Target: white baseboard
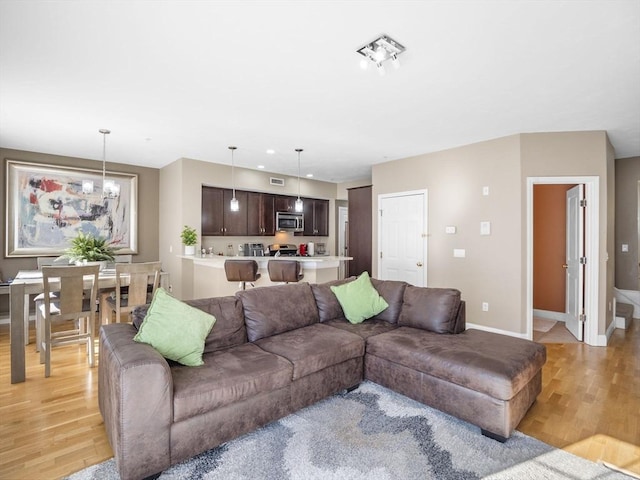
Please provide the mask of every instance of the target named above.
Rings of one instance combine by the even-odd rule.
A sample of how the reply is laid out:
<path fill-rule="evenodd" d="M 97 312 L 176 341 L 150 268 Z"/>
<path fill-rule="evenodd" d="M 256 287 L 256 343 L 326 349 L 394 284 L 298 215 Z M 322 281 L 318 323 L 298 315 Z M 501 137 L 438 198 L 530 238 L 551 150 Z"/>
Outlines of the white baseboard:
<path fill-rule="evenodd" d="M 633 318 L 640 318 L 640 291 L 634 290 L 625 290 L 614 288 L 614 294 L 615 298 L 618 303 L 624 303 L 634 305 L 634 309 Z"/>
<path fill-rule="evenodd" d="M 565 322 L 565 312 L 546 311 L 548 310 L 533 309 L 533 316 L 553 320 L 563 322 Z"/>
<path fill-rule="evenodd" d="M 616 322 L 614 321 L 612 322 L 611 322 L 605 334 L 603 335 L 598 335 L 596 344 L 593 346 L 607 346 L 610 338 L 616 328 Z"/>
<path fill-rule="evenodd" d="M 493 333 L 496 333 L 514 337 L 526 339 L 530 339 L 526 333 L 518 333 L 481 325 L 470 323 L 466 323 L 467 329 L 474 329 L 486 331 Z"/>

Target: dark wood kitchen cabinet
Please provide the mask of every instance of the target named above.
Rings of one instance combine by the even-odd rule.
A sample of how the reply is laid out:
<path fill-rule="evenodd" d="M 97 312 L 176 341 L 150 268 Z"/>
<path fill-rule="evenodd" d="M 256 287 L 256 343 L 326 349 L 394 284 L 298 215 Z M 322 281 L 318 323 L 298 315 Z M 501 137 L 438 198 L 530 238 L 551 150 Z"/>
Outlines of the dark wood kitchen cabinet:
<path fill-rule="evenodd" d="M 255 192 L 247 192 L 247 199 L 248 208 L 247 215 L 247 235 L 275 235 L 275 195 Z"/>
<path fill-rule="evenodd" d="M 275 195 L 275 212 L 295 212 L 295 201 L 297 197 L 282 195 Z"/>
<path fill-rule="evenodd" d="M 320 199 L 303 198 L 304 228 L 303 236 L 329 236 L 329 201 Z"/>
<path fill-rule="evenodd" d="M 357 276 L 366 270 L 372 277 L 372 186 L 367 186 L 348 189 L 348 256 L 354 257 L 352 261 L 346 262 L 349 276 Z"/>
<path fill-rule="evenodd" d="M 248 229 L 247 219 L 248 205 L 248 192 L 236 190 L 236 198 L 239 202 L 239 211 L 235 212 L 230 210 L 230 202 L 233 196 L 233 191 L 230 189 L 225 189 L 214 187 L 202 186 L 201 233 L 204 236 L 246 236 Z"/>

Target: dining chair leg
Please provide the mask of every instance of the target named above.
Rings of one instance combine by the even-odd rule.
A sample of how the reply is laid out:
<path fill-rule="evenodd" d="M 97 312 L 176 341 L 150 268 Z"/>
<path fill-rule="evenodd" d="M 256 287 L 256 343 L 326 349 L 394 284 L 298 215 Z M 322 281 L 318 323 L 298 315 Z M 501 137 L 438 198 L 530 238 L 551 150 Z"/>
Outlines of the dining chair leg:
<path fill-rule="evenodd" d="M 45 337 L 42 349 L 43 351 L 44 349 L 45 377 L 46 378 L 50 377 L 51 361 L 51 323 L 49 319 L 45 318 L 45 328 L 44 335 Z"/>
<path fill-rule="evenodd" d="M 95 352 L 94 350 L 95 346 L 94 342 L 95 338 L 94 331 L 94 327 L 95 317 L 91 316 L 86 318 L 87 329 L 89 336 L 87 341 L 88 343 L 89 367 L 93 367 L 95 363 Z"/>

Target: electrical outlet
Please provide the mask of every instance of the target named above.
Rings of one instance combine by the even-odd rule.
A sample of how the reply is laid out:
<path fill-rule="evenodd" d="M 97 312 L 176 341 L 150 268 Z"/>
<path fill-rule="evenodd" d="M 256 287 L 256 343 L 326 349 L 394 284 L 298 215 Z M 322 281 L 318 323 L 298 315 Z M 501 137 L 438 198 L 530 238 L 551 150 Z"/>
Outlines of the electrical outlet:
<path fill-rule="evenodd" d="M 627 244 L 622 244 L 621 246 L 621 250 L 624 254 L 625 253 L 629 252 L 629 245 Z"/>
<path fill-rule="evenodd" d="M 456 226 L 446 226 L 445 229 L 445 233 L 448 234 L 455 234 L 456 232 Z"/>
<path fill-rule="evenodd" d="M 489 194 L 489 186 L 483 186 L 482 191 L 482 195 L 484 196 L 488 196 Z"/>
<path fill-rule="evenodd" d="M 456 258 L 465 258 L 466 254 L 465 249 L 454 249 L 453 252 L 453 256 Z"/>
<path fill-rule="evenodd" d="M 489 311 L 489 303 L 487 302 L 483 302 L 482 305 L 482 311 L 486 311 L 485 312 Z"/>

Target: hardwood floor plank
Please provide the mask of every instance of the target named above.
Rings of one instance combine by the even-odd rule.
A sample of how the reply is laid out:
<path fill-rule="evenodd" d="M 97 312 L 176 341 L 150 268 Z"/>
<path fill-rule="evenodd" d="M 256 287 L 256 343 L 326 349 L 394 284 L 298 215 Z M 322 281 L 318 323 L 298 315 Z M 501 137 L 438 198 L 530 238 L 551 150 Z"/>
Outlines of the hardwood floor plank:
<path fill-rule="evenodd" d="M 594 461 L 604 460 L 640 475 L 640 338 L 640 321 L 635 319 L 629 331 L 615 330 L 608 347 L 592 347 L 580 343 L 566 344 L 548 344 L 548 360 L 543 370 L 543 389 L 536 402 L 518 426 L 518 430 L 549 444 Z M 26 349 L 27 382 L 14 385 L 10 384 L 8 325 L 0 325 L 0 480 L 59 478 L 112 457 L 113 453 L 107 440 L 97 401 L 98 368 L 88 368 L 85 349 L 77 344 L 55 348 L 52 353 L 52 376 L 46 380 L 32 342 Z"/>

